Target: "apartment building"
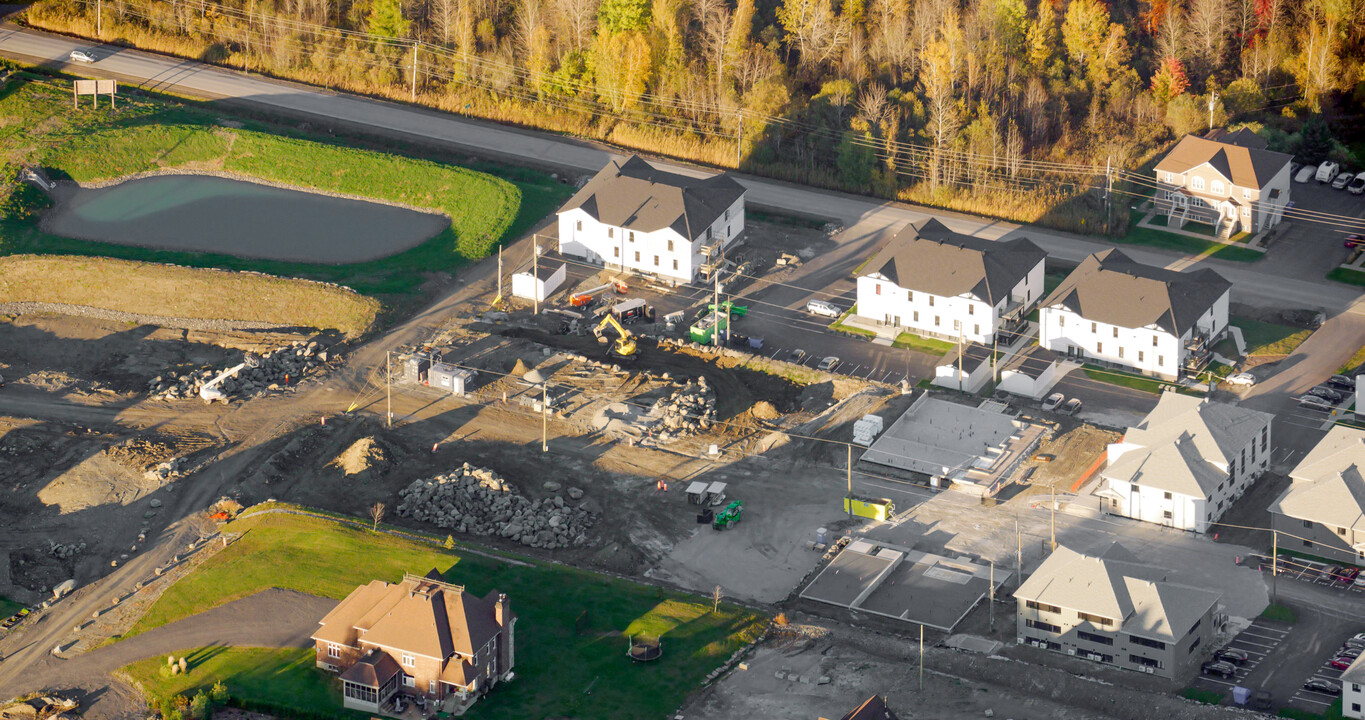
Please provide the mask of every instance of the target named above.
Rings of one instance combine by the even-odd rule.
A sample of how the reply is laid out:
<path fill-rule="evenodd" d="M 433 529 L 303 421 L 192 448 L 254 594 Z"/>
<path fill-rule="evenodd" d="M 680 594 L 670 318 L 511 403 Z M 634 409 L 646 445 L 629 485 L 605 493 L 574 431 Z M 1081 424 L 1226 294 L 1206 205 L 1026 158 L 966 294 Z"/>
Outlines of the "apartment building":
<path fill-rule="evenodd" d="M 1365 564 L 1365 471 L 1365 431 L 1335 424 L 1328 433 L 1290 473 L 1291 484 L 1270 507 L 1273 528 L 1279 532 L 1279 548 L 1355 564 Z"/>
<path fill-rule="evenodd" d="M 1232 133 L 1219 129 L 1203 137 L 1187 135 L 1156 165 L 1155 172 L 1159 187 L 1153 199 L 1167 219 L 1168 226 L 1180 228 L 1193 221 L 1211 225 L 1218 236 L 1225 239 L 1235 232 L 1256 232 L 1268 229 L 1279 223 L 1290 200 L 1291 183 L 1290 172 L 1292 156 L 1267 150 L 1265 141 L 1246 128 Z"/>

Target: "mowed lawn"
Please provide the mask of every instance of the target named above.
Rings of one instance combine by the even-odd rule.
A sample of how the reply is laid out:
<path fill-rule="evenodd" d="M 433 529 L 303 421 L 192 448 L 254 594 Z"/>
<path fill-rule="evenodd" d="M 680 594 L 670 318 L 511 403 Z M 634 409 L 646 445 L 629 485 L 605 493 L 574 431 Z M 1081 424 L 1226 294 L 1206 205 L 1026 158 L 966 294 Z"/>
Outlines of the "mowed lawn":
<path fill-rule="evenodd" d="M 347 717 L 359 720 L 368 715 L 344 709 L 333 679 L 326 674 L 315 671 L 315 655 L 311 649 L 283 649 L 211 647 L 182 652 L 187 662 L 187 673 L 172 676 L 166 671 L 167 659 L 160 656 L 146 659 L 125 667 L 123 671 L 166 707 L 175 695 L 191 696 L 200 691 L 206 692 L 221 679 L 231 696 L 342 718 Z"/>
<path fill-rule="evenodd" d="M 1243 317 L 1234 317 L 1229 320 L 1231 324 L 1241 329 L 1249 356 L 1277 356 L 1290 354 L 1311 335 L 1313 331 L 1275 323 L 1265 322 Z"/>
<path fill-rule="evenodd" d="M 340 283 L 370 295 L 411 293 L 433 272 L 451 272 L 494 251 L 498 245 L 525 232 L 565 200 L 573 189 L 537 171 L 490 165 L 466 167 L 427 160 L 424 153 L 368 149 L 346 140 L 230 117 L 191 102 L 138 94 L 120 100 L 119 108 L 71 108 L 69 85 L 47 78 L 20 73 L 22 80 L 0 95 L 0 155 L 6 163 L 23 162 L 44 166 L 54 177 L 86 182 L 109 180 L 156 169 L 225 172 L 278 183 L 393 202 L 442 212 L 452 219 L 449 227 L 422 245 L 387 258 L 348 265 L 328 265 L 241 258 L 224 255 L 159 250 L 63 238 L 41 232 L 31 214 L 20 211 L 46 202 L 39 192 L 23 185 L 0 202 L 0 255 L 31 254 L 95 255 L 189 266 L 247 270 Z"/>
<path fill-rule="evenodd" d="M 582 570 L 546 564 L 516 565 L 427 543 L 375 533 L 330 520 L 275 513 L 243 518 L 228 525 L 226 531 L 244 535 L 167 590 L 130 632 L 134 634 L 274 586 L 340 599 L 357 586 L 375 579 L 398 581 L 405 572 L 423 573 L 433 567 L 480 597 L 494 589 L 507 593 L 518 616 L 516 681 L 499 687 L 467 716 L 474 718 L 549 717 L 562 715 L 578 718 L 662 717 L 676 708 L 711 670 L 760 633 L 767 619 L 749 610 L 724 604 L 713 614 L 711 599 L 667 591 Z M 663 659 L 638 666 L 626 657 L 629 634 L 662 637 Z M 283 683 L 305 682 L 296 676 L 319 672 L 303 666 L 279 674 Z M 220 678 L 231 687 L 228 664 L 216 675 L 195 681 L 210 684 Z"/>

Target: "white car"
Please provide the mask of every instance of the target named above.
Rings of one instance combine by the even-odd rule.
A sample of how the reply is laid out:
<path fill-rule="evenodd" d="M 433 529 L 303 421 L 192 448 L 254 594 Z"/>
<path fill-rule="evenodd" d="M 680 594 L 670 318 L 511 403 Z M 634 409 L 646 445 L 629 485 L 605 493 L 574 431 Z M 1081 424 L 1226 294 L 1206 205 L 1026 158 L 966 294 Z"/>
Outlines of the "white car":
<path fill-rule="evenodd" d="M 842 310 L 837 306 L 829 302 L 821 300 L 809 300 L 806 307 L 807 311 L 813 314 L 829 317 L 837 318 L 842 315 Z"/>
<path fill-rule="evenodd" d="M 94 63 L 95 59 L 92 55 L 82 50 L 75 50 L 70 53 L 70 58 L 72 61 L 84 63 Z"/>
<path fill-rule="evenodd" d="M 1064 402 L 1065 398 L 1063 394 L 1059 393 L 1053 393 L 1045 399 L 1042 405 L 1042 409 L 1046 411 L 1051 411 L 1055 410 Z"/>
<path fill-rule="evenodd" d="M 1332 182 L 1332 187 L 1339 190 L 1346 188 L 1349 183 L 1355 178 L 1355 174 L 1348 172 L 1344 172 L 1336 176 L 1336 177 Z"/>
<path fill-rule="evenodd" d="M 835 356 L 826 356 L 818 363 L 818 369 L 822 371 L 829 372 L 833 371 L 841 362 L 839 358 Z"/>
<path fill-rule="evenodd" d="M 1223 381 L 1229 385 L 1250 387 L 1255 385 L 1257 381 L 1253 374 L 1246 372 L 1230 375 Z"/>
<path fill-rule="evenodd" d="M 1295 183 L 1307 183 L 1311 181 L 1317 171 L 1317 166 L 1311 165 L 1306 165 L 1299 170 L 1298 174 L 1294 178 Z"/>

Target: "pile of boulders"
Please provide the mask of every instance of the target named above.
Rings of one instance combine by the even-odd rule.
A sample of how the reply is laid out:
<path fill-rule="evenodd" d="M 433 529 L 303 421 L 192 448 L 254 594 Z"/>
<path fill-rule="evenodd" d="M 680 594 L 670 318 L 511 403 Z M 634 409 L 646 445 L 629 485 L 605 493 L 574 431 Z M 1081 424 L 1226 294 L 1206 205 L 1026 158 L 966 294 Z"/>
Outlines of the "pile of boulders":
<path fill-rule="evenodd" d="M 60 560 L 71 558 L 83 552 L 86 548 L 86 542 L 65 544 L 51 543 L 49 554 Z"/>
<path fill-rule="evenodd" d="M 710 428 L 715 419 L 716 397 L 703 376 L 694 381 L 689 381 L 669 394 L 657 400 L 648 413 L 656 422 L 655 436 L 661 441 L 684 437 Z"/>
<path fill-rule="evenodd" d="M 465 464 L 453 472 L 415 481 L 399 493 L 402 501 L 397 508 L 398 515 L 434 524 L 439 527 L 482 536 L 497 535 L 534 548 L 553 549 L 583 545 L 588 542 L 588 531 L 596 521 L 595 513 L 570 505 L 560 494 L 544 500 L 531 501 L 490 470 Z"/>
<path fill-rule="evenodd" d="M 144 473 L 144 477 L 149 480 L 156 481 L 161 481 L 178 479 L 185 474 L 182 470 L 183 458 L 172 458 L 172 459 L 159 463 Z"/>
<path fill-rule="evenodd" d="M 240 364 L 245 364 L 237 373 L 221 381 L 216 387 L 226 396 L 250 397 L 279 389 L 283 386 L 295 384 L 307 375 L 314 372 L 328 361 L 330 353 L 316 342 L 297 342 L 261 354 L 247 353 Z M 168 374 L 151 379 L 148 384 L 150 393 L 166 399 L 198 397 L 201 388 L 228 368 L 202 368 L 182 375 Z"/>

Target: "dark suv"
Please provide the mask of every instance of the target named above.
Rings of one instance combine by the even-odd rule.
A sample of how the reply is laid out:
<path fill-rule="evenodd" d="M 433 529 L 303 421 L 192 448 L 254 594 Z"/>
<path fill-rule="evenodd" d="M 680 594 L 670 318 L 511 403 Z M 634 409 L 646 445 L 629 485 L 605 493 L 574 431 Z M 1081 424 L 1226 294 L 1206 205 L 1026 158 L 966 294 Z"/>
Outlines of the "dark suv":
<path fill-rule="evenodd" d="M 1236 668 L 1232 663 L 1221 660 L 1211 660 L 1204 662 L 1201 666 L 1201 673 L 1208 675 L 1216 675 L 1228 679 L 1233 677 L 1236 672 Z"/>

